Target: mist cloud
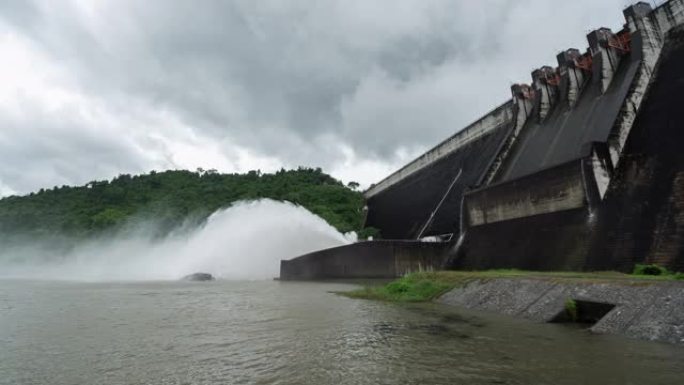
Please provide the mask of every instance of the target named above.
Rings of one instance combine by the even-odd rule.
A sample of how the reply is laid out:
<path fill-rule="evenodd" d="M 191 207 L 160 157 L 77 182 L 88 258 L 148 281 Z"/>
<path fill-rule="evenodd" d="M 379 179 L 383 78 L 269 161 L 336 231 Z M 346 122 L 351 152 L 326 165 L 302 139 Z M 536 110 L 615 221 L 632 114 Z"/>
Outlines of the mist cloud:
<path fill-rule="evenodd" d="M 276 202 L 269 199 L 249 202 L 237 202 L 227 209 L 218 211 L 208 218 L 207 223 L 198 228 L 174 233 L 164 238 L 152 236 L 156 224 L 149 220 L 145 223 L 136 223 L 114 235 L 77 243 L 72 247 L 63 247 L 68 241 L 57 239 L 36 239 L 4 246 L 0 252 L 0 278 L 95 281 L 174 280 L 198 272 L 205 272 L 224 279 L 271 279 L 279 275 L 279 261 L 324 248 L 343 245 L 356 240 L 354 233 L 345 235 L 338 232 L 324 220 L 301 207 L 285 202 Z"/>

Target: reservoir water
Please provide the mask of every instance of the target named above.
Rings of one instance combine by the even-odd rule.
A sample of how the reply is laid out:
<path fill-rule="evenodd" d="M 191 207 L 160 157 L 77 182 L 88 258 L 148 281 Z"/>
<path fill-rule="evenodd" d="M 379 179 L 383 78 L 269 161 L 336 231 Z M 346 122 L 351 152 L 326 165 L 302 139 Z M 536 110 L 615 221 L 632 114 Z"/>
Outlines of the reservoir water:
<path fill-rule="evenodd" d="M 479 313 L 433 304 L 398 304 L 348 299 L 329 292 L 355 288 L 352 284 L 256 281 L 94 283 L 12 280 L 0 280 L 0 384 L 419 384 L 680 384 L 684 373 L 684 351 L 681 346 L 630 340 L 617 336 L 593 335 L 581 329 L 561 325 L 541 324 L 496 315 Z"/>

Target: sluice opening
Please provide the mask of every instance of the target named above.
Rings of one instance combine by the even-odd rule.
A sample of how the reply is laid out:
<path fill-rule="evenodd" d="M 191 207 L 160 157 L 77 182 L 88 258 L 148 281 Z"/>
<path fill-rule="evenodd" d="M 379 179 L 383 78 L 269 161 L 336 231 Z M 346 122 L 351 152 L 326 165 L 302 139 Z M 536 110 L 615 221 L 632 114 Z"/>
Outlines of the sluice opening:
<path fill-rule="evenodd" d="M 553 323 L 566 323 L 579 324 L 586 327 L 591 327 L 599 321 L 615 307 L 615 304 L 580 300 L 568 299 L 565 304 L 564 309 L 557 314 L 550 322 Z"/>

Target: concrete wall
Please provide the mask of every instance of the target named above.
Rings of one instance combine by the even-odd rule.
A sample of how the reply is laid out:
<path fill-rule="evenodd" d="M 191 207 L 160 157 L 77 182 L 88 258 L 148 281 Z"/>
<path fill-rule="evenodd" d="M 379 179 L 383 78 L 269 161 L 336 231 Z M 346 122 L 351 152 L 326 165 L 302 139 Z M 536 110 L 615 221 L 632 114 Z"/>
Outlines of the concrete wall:
<path fill-rule="evenodd" d="M 533 72 L 533 86 L 513 85 L 513 99 L 365 192 L 368 205 L 367 225 L 379 228 L 385 238 L 410 238 L 452 232 L 459 235 L 453 246 L 392 241 L 362 243 L 314 253 L 280 264 L 284 279 L 394 277 L 421 266 L 438 266 L 444 260 L 457 269 L 517 268 L 547 270 L 630 270 L 636 262 L 655 262 L 684 272 L 684 35 L 684 0 L 670 0 L 652 12 L 648 3 L 639 3 L 625 10 L 626 29 L 616 35 L 603 28 L 587 35 L 592 50 L 581 55 L 578 50 L 565 50 L 559 57 L 559 69 L 543 67 Z"/>
<path fill-rule="evenodd" d="M 684 0 L 670 0 L 657 7 L 650 16 L 655 26 L 662 36 L 666 35 L 672 28 L 684 24 Z"/>
<path fill-rule="evenodd" d="M 471 142 L 475 141 L 499 127 L 510 122 L 512 118 L 512 106 L 511 102 L 506 102 L 463 129 L 405 166 L 368 189 L 364 194 L 367 200 L 396 184 L 401 182 L 406 178 L 456 151 Z"/>
<path fill-rule="evenodd" d="M 531 216 L 472 227 L 467 230 L 463 241 L 455 256 L 450 256 L 449 268 L 469 270 L 512 268 L 531 270 L 581 270 L 585 268 L 591 237 L 590 214 L 586 208 L 581 208 Z"/>
<path fill-rule="evenodd" d="M 409 241 L 368 241 L 322 250 L 301 256 L 294 259 L 281 261 L 280 276 L 281 280 L 312 279 L 391 278 L 399 277 L 409 272 L 441 268 L 448 245 L 444 243 L 432 243 Z"/>
<path fill-rule="evenodd" d="M 366 191 L 368 211 L 366 225 L 379 228 L 383 237 L 391 239 L 413 239 L 423 236 L 460 233 L 462 195 L 465 191 L 496 183 L 511 181 L 563 164 L 592 156 L 591 150 L 594 143 L 605 143 L 613 158 L 594 159 L 593 175 L 598 182 L 601 200 L 610 182 L 609 169 L 616 165 L 652 75 L 661 44 L 661 19 L 668 15 L 671 24 L 676 22 L 680 0 L 668 2 L 652 14 L 650 5 L 640 3 L 625 10 L 626 27 L 616 35 L 604 27 L 586 35 L 590 48 L 584 55 L 574 48 L 558 54 L 558 68 L 544 66 L 532 72 L 532 85 L 513 85 L 512 100 L 502 105 Z M 576 201 L 546 199 L 550 205 L 567 204 L 567 209 L 579 207 L 579 191 L 568 192 Z M 523 210 L 534 216 L 557 208 L 536 204 Z M 512 207 L 514 201 L 524 202 L 523 197 L 512 197 L 502 218 L 512 219 L 517 215 L 510 211 L 521 211 Z M 627 49 L 616 48 L 615 40 L 628 37 Z M 583 60 L 590 64 L 582 65 Z"/>
<path fill-rule="evenodd" d="M 465 216 L 468 228 L 502 221 L 584 207 L 587 203 L 587 197 L 581 161 L 573 161 L 563 165 L 554 167 L 526 177 L 469 192 L 464 197 Z"/>
<path fill-rule="evenodd" d="M 576 69 L 564 58 L 559 58 L 559 64 L 562 68 L 558 88 L 542 84 L 537 85 L 535 94 L 536 104 L 529 118 L 506 153 L 497 173 L 492 179 L 493 182 L 510 181 L 564 163 L 587 156 L 586 147 L 595 142 L 607 142 L 641 63 L 642 57 L 638 34 L 631 37 L 635 49 L 628 53 L 618 54 L 604 48 L 599 38 L 590 39 L 593 55 L 593 72 L 581 71 L 585 75 L 577 100 L 571 99 L 569 92 L 571 88 L 566 84 L 575 76 L 570 73 Z M 565 92 L 554 92 L 558 96 L 553 101 L 551 109 L 543 114 L 544 108 L 539 99 L 549 93 L 540 91 L 549 88 L 555 89 L 563 89 Z M 613 35 L 605 29 L 592 32 L 589 37 L 600 33 Z M 614 70 L 606 70 L 607 63 L 612 63 Z"/>
<path fill-rule="evenodd" d="M 597 146 L 591 151 L 592 157 L 582 161 L 584 173 L 580 179 L 572 166 L 555 168 L 466 194 L 465 205 L 468 215 L 466 235 L 453 266 L 459 268 L 498 268 L 511 267 L 548 270 L 615 270 L 630 271 L 635 263 L 656 263 L 680 271 L 684 270 L 684 133 L 684 28 L 678 26 L 668 34 L 652 82 L 626 142 L 620 161 L 614 170 L 599 168 L 602 172 L 612 174 L 606 190 L 605 178 L 597 174 Z M 584 188 L 585 205 L 580 205 L 582 184 Z"/>
<path fill-rule="evenodd" d="M 658 263 L 684 272 L 684 109 L 684 28 L 678 27 L 669 32 L 656 72 L 655 81 L 651 86 L 626 144 L 622 159 L 616 170 L 602 207 L 598 214 L 594 248 L 590 256 L 589 267 L 598 269 L 614 267 L 627 270 L 636 262 Z"/>
<path fill-rule="evenodd" d="M 472 141 L 426 167 L 368 199 L 366 225 L 379 228 L 384 239 L 415 239 L 421 236 L 437 235 L 451 233 L 459 233 L 460 227 L 459 218 L 463 191 L 477 184 L 495 154 L 508 133 L 509 125 L 503 125 Z"/>

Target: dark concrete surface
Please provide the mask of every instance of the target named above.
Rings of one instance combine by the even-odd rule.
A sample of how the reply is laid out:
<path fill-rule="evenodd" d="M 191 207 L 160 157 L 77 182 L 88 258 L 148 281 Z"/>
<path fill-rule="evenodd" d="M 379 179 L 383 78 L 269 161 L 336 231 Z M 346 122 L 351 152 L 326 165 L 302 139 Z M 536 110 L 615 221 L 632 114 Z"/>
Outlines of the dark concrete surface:
<path fill-rule="evenodd" d="M 607 141 L 640 63 L 640 50 L 633 50 L 630 55 L 623 57 L 610 85 L 605 93 L 601 93 L 600 84 L 596 76 L 590 76 L 575 107 L 570 107 L 566 100 L 559 100 L 552 110 L 549 116 L 542 120 L 529 118 L 496 176 L 495 181 L 507 181 L 576 159 L 588 156 L 589 143 Z"/>
<path fill-rule="evenodd" d="M 684 30 L 680 27 L 671 31 L 666 40 L 657 69 L 655 80 L 646 96 L 646 101 L 639 113 L 627 142 L 625 150 L 599 214 L 589 266 L 593 269 L 619 268 L 624 270 L 639 262 L 657 263 L 675 270 L 684 270 Z"/>
<path fill-rule="evenodd" d="M 368 278 L 395 278 L 414 271 L 438 269 L 442 267 L 445 254 L 449 245 L 445 243 L 433 243 L 410 241 L 390 241 L 382 240 L 362 242 L 326 249 L 311 253 L 289 260 L 281 260 L 280 275 L 281 280 L 347 279 Z"/>
<path fill-rule="evenodd" d="M 431 223 L 424 232 L 423 236 L 460 232 L 460 220 L 461 200 L 464 190 L 477 184 L 482 175 L 486 171 L 510 129 L 510 124 L 506 124 L 495 129 L 490 133 L 470 143 L 367 200 L 368 211 L 366 226 L 379 228 L 384 239 L 415 239 L 443 197 L 445 198 Z M 447 195 L 448 188 L 460 172 L 461 174 Z"/>

